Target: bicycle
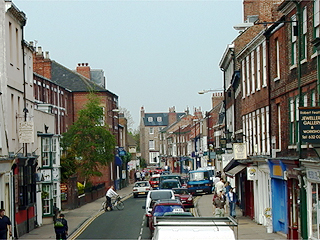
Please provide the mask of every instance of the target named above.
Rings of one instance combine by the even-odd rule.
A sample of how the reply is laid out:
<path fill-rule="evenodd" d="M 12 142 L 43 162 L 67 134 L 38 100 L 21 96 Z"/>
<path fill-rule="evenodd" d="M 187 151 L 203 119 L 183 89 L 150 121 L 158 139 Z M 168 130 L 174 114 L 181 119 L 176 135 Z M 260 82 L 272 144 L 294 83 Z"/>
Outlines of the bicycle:
<path fill-rule="evenodd" d="M 116 209 L 121 210 L 125 209 L 124 208 L 124 204 L 123 201 L 122 201 L 120 196 L 117 196 L 114 200 L 113 198 L 111 202 L 112 204 L 112 209 L 118 208 Z M 107 204 L 106 199 L 102 204 L 102 209 L 100 210 L 104 210 L 107 211 Z"/>

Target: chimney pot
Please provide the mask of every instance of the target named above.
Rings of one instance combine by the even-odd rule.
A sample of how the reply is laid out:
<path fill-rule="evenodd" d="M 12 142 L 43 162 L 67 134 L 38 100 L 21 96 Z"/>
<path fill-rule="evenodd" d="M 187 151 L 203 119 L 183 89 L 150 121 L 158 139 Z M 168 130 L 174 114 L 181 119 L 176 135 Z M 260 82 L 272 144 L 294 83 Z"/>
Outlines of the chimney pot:
<path fill-rule="evenodd" d="M 80 62 L 79 64 L 78 62 L 78 66 L 81 66 Z"/>
<path fill-rule="evenodd" d="M 84 64 L 87 66 L 88 66 L 88 63 Z"/>
<path fill-rule="evenodd" d="M 37 53 L 40 55 L 43 55 L 42 48 L 43 47 L 39 46 L 38 49 Z"/>
<path fill-rule="evenodd" d="M 45 58 L 48 59 L 49 59 L 49 51 L 46 51 L 45 54 Z"/>

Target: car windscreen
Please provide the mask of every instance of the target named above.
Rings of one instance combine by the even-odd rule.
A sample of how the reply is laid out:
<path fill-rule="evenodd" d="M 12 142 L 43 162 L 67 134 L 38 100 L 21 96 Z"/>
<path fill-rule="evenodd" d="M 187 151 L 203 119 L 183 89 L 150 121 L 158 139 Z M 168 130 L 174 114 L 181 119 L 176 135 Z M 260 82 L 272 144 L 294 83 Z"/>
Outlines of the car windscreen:
<path fill-rule="evenodd" d="M 208 180 L 209 178 L 209 173 L 207 172 L 193 172 L 189 173 L 189 181 L 195 181 Z"/>
<path fill-rule="evenodd" d="M 175 189 L 173 190 L 175 194 L 186 195 L 190 194 L 189 193 L 187 189 Z"/>
<path fill-rule="evenodd" d="M 168 189 L 177 188 L 181 187 L 178 181 L 165 181 L 160 184 L 160 188 L 164 189 Z"/>
<path fill-rule="evenodd" d="M 169 179 L 175 179 L 180 181 L 181 180 L 180 176 L 165 175 L 163 175 L 160 177 L 161 181 Z"/>
<path fill-rule="evenodd" d="M 159 181 L 159 177 L 152 177 L 151 176 L 150 181 Z"/>
<path fill-rule="evenodd" d="M 156 192 L 151 192 L 150 197 L 150 198 L 155 200 L 164 199 L 170 199 L 172 197 L 172 193 L 169 191 L 154 191 Z"/>
<path fill-rule="evenodd" d="M 167 212 L 179 212 L 184 211 L 182 206 L 178 205 L 159 205 L 155 207 L 154 212 L 154 216 L 162 216 Z"/>
<path fill-rule="evenodd" d="M 137 183 L 133 186 L 138 187 L 145 187 L 149 186 L 149 183 L 147 182 L 140 182 L 142 183 Z"/>

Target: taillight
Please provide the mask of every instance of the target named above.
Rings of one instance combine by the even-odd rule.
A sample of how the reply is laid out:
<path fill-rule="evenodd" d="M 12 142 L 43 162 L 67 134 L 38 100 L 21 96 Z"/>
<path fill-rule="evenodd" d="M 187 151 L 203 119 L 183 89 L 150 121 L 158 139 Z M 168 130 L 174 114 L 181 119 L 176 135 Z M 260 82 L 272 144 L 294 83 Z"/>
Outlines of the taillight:
<path fill-rule="evenodd" d="M 146 188 L 146 190 L 150 190 L 150 188 Z"/>
<path fill-rule="evenodd" d="M 133 191 L 137 191 L 137 189 L 133 189 Z"/>

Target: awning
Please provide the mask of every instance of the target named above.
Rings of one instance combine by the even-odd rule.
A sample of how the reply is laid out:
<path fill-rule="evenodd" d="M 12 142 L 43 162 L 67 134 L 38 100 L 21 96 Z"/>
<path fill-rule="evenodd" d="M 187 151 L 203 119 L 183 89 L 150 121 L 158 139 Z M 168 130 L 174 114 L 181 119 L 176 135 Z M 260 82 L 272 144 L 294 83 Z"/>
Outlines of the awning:
<path fill-rule="evenodd" d="M 234 176 L 245 168 L 247 167 L 244 165 L 239 165 L 235 167 L 224 173 L 227 175 L 231 177 L 235 177 Z"/>
<path fill-rule="evenodd" d="M 247 165 L 245 165 L 241 164 L 238 160 L 232 159 L 224 168 L 224 170 L 225 174 L 231 177 L 235 177 L 234 176 L 245 168 L 246 168 Z"/>
<path fill-rule="evenodd" d="M 122 166 L 122 160 L 119 156 L 115 156 L 115 162 L 116 166 Z"/>

